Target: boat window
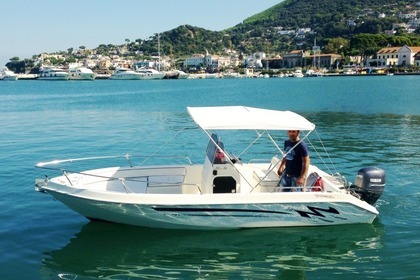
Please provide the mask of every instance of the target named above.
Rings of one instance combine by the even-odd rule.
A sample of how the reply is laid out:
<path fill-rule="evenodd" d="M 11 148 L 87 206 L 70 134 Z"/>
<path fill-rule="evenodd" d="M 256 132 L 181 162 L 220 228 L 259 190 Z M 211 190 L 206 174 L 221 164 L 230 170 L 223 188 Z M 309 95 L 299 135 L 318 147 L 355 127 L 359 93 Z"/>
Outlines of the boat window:
<path fill-rule="evenodd" d="M 211 138 L 209 141 L 207 148 L 207 156 L 210 162 L 211 162 L 215 164 L 221 164 L 225 163 L 224 156 L 223 152 L 214 144 L 216 143 L 223 151 L 224 147 L 224 146 L 222 142 L 216 133 L 212 133 Z"/>

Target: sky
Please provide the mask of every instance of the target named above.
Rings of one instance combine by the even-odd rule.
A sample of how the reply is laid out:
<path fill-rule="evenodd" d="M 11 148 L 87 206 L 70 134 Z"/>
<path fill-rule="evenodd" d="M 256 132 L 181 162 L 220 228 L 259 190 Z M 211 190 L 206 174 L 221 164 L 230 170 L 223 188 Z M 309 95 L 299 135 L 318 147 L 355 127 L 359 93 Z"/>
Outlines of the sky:
<path fill-rule="evenodd" d="M 1 1 L 0 10 L 0 18 L 2 22 L 0 33 L 0 71 L 13 56 L 23 59 L 45 52 L 67 51 L 70 47 L 76 49 L 82 46 L 89 48 L 95 48 L 102 44 L 124 44 L 126 39 L 133 41 L 137 39 L 146 39 L 157 33 L 167 31 L 186 24 L 214 31 L 220 31 L 239 24 L 247 18 L 265 10 L 281 2 L 283 0 L 214 0 L 210 1 L 190 0 L 75 0 L 68 1 L 59 0 L 11 0 Z"/>

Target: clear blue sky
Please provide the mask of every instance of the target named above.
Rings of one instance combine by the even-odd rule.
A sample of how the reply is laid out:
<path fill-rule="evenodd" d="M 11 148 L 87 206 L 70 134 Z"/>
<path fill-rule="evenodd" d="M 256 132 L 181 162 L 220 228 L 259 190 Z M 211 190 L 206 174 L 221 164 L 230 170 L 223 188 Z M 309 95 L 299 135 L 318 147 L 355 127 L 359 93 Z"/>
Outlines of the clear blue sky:
<path fill-rule="evenodd" d="M 82 45 L 91 48 L 95 48 L 101 44 L 123 44 L 125 40 L 146 39 L 155 33 L 167 31 L 182 25 L 187 24 L 215 31 L 219 31 L 233 26 L 253 15 L 269 8 L 281 2 L 283 0 L 214 0 L 210 1 L 188 0 L 156 0 L 152 1 L 138 0 L 72 0 L 68 1 L 58 0 L 10 0 L 1 2 L 0 7 L 1 30 L 0 35 L 0 69 L 15 55 L 21 59 L 30 58 L 35 54 L 46 52 L 65 51 L 69 48 L 77 48 Z"/>

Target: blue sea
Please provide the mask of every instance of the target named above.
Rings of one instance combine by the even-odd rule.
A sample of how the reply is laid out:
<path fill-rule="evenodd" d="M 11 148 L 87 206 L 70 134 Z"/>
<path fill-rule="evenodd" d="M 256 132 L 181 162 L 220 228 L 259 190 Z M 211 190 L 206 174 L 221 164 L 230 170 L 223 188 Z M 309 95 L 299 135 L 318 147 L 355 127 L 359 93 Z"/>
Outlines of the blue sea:
<path fill-rule="evenodd" d="M 97 80 L 93 81 L 0 81 L 0 180 L 1 184 L 0 213 L 0 279 L 253 279 L 419 279 L 420 245 L 420 76 L 365 76 L 349 77 L 194 80 L 128 81 Z M 149 154 L 163 145 L 185 127 L 191 130 L 191 135 L 171 147 L 172 154 L 184 154 L 197 163 L 204 161 L 205 137 L 189 118 L 186 106 L 241 105 L 299 112 L 313 122 L 338 171 L 353 182 L 360 167 L 377 166 L 386 170 L 387 182 L 385 192 L 376 205 L 380 213 L 373 224 L 307 228 L 284 228 L 208 231 L 162 230 L 88 221 L 49 196 L 34 191 L 34 180 L 45 176 L 49 171 L 33 167 L 39 162 L 60 159 L 97 156 L 122 155 L 128 153 Z"/>

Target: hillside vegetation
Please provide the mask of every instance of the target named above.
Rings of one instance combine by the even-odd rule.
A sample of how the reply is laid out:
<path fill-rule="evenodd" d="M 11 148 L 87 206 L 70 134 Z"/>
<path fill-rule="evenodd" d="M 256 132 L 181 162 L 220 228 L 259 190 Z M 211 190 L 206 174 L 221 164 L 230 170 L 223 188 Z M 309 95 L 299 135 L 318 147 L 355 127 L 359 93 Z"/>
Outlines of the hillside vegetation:
<path fill-rule="evenodd" d="M 227 49 L 233 49 L 248 54 L 259 51 L 274 55 L 283 53 L 296 49 L 310 49 L 316 40 L 324 53 L 340 53 L 344 55 L 366 55 L 375 53 L 379 49 L 387 46 L 420 45 L 419 29 L 414 33 L 409 34 L 399 28 L 396 35 L 386 35 L 383 31 L 391 29 L 393 24 L 405 22 L 399 15 L 420 9 L 415 0 L 287 0 L 267 10 L 248 18 L 241 23 L 231 28 L 219 32 L 206 30 L 201 28 L 188 25 L 184 25 L 174 29 L 160 34 L 160 44 L 162 53 L 180 58 L 197 53 L 202 53 L 206 50 L 213 54 L 222 53 Z M 138 40 L 130 46 L 132 50 L 140 50 L 149 55 L 157 55 L 157 35 L 145 40 Z M 311 32 L 299 36 L 295 33 L 291 35 L 280 35 L 279 30 L 296 30 L 300 28 L 310 28 Z M 379 18 L 379 14 L 384 14 L 384 18 Z M 350 21 L 354 25 L 348 25 Z"/>

